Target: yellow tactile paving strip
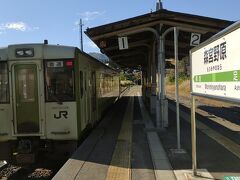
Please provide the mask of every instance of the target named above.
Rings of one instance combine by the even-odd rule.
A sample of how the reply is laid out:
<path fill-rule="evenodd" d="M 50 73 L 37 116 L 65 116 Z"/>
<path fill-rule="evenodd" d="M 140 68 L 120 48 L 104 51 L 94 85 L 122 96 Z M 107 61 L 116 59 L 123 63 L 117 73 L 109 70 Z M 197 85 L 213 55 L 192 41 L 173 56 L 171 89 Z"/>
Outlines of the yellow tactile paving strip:
<path fill-rule="evenodd" d="M 112 158 L 108 171 L 106 180 L 130 180 L 131 178 L 131 154 L 132 134 L 132 130 L 133 110 L 133 104 L 134 100 L 133 97 L 130 97 L 124 117 L 122 124 L 121 130 L 120 131 Z"/>

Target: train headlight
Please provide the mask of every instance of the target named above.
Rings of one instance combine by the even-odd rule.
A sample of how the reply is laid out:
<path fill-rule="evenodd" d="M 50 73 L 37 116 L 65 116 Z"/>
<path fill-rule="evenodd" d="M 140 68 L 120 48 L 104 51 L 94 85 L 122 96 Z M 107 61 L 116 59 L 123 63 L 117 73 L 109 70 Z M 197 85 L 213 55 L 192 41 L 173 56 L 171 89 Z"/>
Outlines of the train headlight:
<path fill-rule="evenodd" d="M 32 57 L 33 55 L 33 50 L 27 50 L 26 49 L 25 54 Z"/>
<path fill-rule="evenodd" d="M 16 49 L 15 53 L 16 57 L 33 57 L 34 55 L 34 49 L 32 48 L 27 48 L 29 49 L 25 48 L 23 49 Z"/>
<path fill-rule="evenodd" d="M 23 56 L 24 55 L 24 51 L 23 50 L 19 50 L 17 51 L 16 52 L 16 56 Z"/>

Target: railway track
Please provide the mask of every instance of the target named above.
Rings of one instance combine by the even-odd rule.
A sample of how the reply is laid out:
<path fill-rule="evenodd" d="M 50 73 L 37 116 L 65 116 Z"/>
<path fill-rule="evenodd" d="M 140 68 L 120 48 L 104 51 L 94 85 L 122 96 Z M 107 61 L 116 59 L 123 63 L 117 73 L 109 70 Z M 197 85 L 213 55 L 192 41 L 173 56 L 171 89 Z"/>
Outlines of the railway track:
<path fill-rule="evenodd" d="M 239 131 L 234 131 L 221 124 L 216 122 L 220 120 L 224 123 L 229 121 L 223 118 L 215 116 L 214 114 L 218 114 L 220 116 L 228 114 L 228 116 L 232 116 L 238 120 L 239 112 L 234 113 L 230 110 L 232 106 L 226 107 L 217 106 L 212 110 L 207 112 L 208 108 L 202 110 L 202 106 L 211 107 L 215 105 L 206 105 L 198 101 L 196 111 L 197 150 L 198 169 L 206 169 L 212 175 L 214 179 L 223 179 L 223 176 L 234 176 L 239 176 L 239 161 L 240 153 L 239 149 L 240 143 L 240 135 Z M 182 99 L 181 97 L 180 104 L 181 142 L 182 148 L 186 150 L 187 153 L 186 156 L 176 156 L 172 154 L 171 149 L 176 148 L 176 108 L 175 99 L 168 96 L 169 102 L 169 123 L 170 125 L 166 132 L 161 133 L 161 139 L 163 142 L 165 148 L 168 149 L 170 159 L 174 169 L 182 169 L 183 167 L 187 169 L 191 169 L 191 118 L 190 101 L 183 103 Z M 236 123 L 235 125 L 239 127 Z"/>
<path fill-rule="evenodd" d="M 238 106 L 230 105 L 211 105 L 204 103 L 200 101 L 197 101 L 196 104 L 197 108 L 197 112 L 202 115 L 207 117 L 209 119 L 233 131 L 240 131 L 240 123 L 239 119 L 240 113 L 240 109 Z M 180 103 L 189 108 L 191 108 L 191 102 L 190 98 L 182 97 L 179 98 L 180 102 Z M 168 93 L 167 96 L 170 100 L 175 101 L 175 95 L 171 93 Z"/>
<path fill-rule="evenodd" d="M 54 176 L 59 170 L 67 160 L 67 159 L 63 160 L 62 158 L 59 162 L 57 162 L 55 157 L 54 161 L 51 156 L 42 154 L 40 153 L 37 161 L 33 164 L 25 165 L 18 165 L 1 161 L 0 162 L 0 180 L 36 180 L 49 180 L 53 178 Z M 86 133 L 83 137 L 84 138 L 80 141 L 80 145 L 83 142 L 86 137 L 90 134 L 93 129 L 89 129 Z M 127 87 L 122 90 L 121 95 L 124 96 L 124 95 L 129 93 L 129 88 Z"/>
<path fill-rule="evenodd" d="M 53 170 L 43 168 L 39 168 L 33 169 L 28 167 L 24 167 L 13 165 L 8 165 L 8 166 L 1 170 L 0 175 L 0 179 L 20 180 L 21 179 L 51 179 L 53 174 Z"/>
<path fill-rule="evenodd" d="M 232 152 L 238 156 L 236 157 L 240 157 L 240 152 L 238 151 L 240 143 L 240 126 L 239 115 L 240 117 L 239 107 L 229 104 L 229 106 L 219 104 L 213 105 L 205 104 L 200 101 L 199 100 L 196 104 L 197 108 L 196 109 L 196 117 L 199 123 L 203 124 L 204 127 L 200 128 L 201 129 L 210 129 L 216 132 L 218 135 L 217 141 L 219 141 L 222 145 L 228 149 L 232 149 L 233 146 L 235 150 L 229 150 Z M 180 116 L 183 116 L 184 113 L 189 115 L 191 111 L 190 110 L 191 108 L 190 99 L 186 98 L 180 97 L 180 108 L 182 111 L 182 115 L 180 112 Z M 168 93 L 168 95 L 169 103 L 173 105 L 175 100 L 174 96 L 170 97 Z M 223 139 L 227 139 L 227 141 L 231 143 L 222 142 Z M 188 119 L 191 117 L 187 118 Z"/>
<path fill-rule="evenodd" d="M 0 174 L 0 179 L 7 179 L 14 178 L 14 176 L 17 176 L 19 172 L 22 168 L 21 166 L 17 166 L 8 164 L 8 165 L 5 166 L 1 169 Z"/>
<path fill-rule="evenodd" d="M 52 178 L 58 171 L 63 165 L 66 161 L 67 159 L 56 160 L 54 161 L 44 156 L 41 156 L 37 162 L 33 164 L 23 164 L 25 165 L 15 164 L 10 162 L 8 163 L 4 163 L 4 165 L 0 167 L 0 180 L 32 180 L 36 179 L 40 180 L 44 179 L 45 180 L 52 179 Z"/>

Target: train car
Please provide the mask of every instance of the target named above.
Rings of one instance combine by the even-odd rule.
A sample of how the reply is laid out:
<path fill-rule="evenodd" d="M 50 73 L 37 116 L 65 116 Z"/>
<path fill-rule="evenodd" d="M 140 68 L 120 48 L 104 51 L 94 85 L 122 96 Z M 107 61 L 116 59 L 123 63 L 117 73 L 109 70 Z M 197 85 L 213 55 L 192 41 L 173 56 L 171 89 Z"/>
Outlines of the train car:
<path fill-rule="evenodd" d="M 39 149 L 49 149 L 53 152 L 60 150 L 64 152 L 70 149 L 75 150 L 80 139 L 85 129 L 94 125 L 100 120 L 104 112 L 111 103 L 115 102 L 119 95 L 119 73 L 113 69 L 107 66 L 75 47 L 71 47 L 59 45 L 49 45 L 45 43 L 43 44 L 25 44 L 9 45 L 8 47 L 0 48 L 0 159 L 9 159 L 13 153 L 18 154 L 24 154 L 31 153 Z"/>

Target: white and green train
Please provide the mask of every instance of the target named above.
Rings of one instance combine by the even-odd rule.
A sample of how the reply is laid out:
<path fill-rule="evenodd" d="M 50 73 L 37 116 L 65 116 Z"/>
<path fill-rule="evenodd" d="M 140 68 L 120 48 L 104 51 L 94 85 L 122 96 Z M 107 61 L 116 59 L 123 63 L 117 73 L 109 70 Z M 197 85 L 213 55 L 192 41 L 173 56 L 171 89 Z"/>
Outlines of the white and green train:
<path fill-rule="evenodd" d="M 64 148 L 77 147 L 77 143 L 85 129 L 95 124 L 99 121 L 107 107 L 119 97 L 119 76 L 118 72 L 107 66 L 85 53 L 81 52 L 78 48 L 58 45 L 38 44 L 18 44 L 16 45 L 9 45 L 8 47 L 0 48 L 0 159 L 12 154 L 13 152 L 22 150 L 30 152 L 36 146 L 48 147 L 49 146 L 56 146 L 55 149 L 61 149 L 61 144 Z"/>

